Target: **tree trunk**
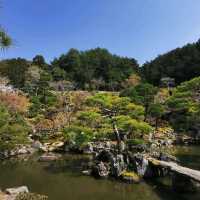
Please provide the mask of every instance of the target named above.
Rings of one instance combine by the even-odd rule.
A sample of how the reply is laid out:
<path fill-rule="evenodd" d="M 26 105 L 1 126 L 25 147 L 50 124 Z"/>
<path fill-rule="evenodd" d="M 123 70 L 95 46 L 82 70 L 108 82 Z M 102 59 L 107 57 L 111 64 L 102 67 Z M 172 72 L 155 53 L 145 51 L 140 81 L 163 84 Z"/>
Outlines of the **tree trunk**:
<path fill-rule="evenodd" d="M 119 132 L 117 126 L 115 122 L 113 122 L 113 128 L 115 135 L 117 141 L 118 151 L 121 152 L 120 144 L 121 146 L 121 140 Z"/>

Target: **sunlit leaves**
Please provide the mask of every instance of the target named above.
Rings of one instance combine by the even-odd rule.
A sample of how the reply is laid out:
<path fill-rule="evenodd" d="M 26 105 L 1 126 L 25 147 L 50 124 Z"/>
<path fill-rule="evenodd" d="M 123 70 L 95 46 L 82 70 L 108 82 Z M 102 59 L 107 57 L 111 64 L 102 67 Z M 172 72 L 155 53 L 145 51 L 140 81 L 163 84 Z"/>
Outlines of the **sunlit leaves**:
<path fill-rule="evenodd" d="M 0 47 L 3 49 L 10 47 L 12 44 L 13 43 L 11 37 L 8 35 L 7 34 L 1 27 L 0 29 Z"/>

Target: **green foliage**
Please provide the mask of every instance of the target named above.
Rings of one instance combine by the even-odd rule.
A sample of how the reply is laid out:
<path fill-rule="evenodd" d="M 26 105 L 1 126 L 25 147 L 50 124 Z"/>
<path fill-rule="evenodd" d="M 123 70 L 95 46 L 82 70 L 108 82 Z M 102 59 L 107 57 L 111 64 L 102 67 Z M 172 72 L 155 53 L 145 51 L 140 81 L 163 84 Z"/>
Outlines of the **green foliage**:
<path fill-rule="evenodd" d="M 178 48 L 167 53 L 159 56 L 155 59 L 154 60 L 143 65 L 141 72 L 142 76 L 149 82 L 155 85 L 159 85 L 160 83 L 161 78 L 166 77 L 176 78 L 175 79 L 176 83 L 180 83 L 191 79 L 195 77 L 200 76 L 200 40 L 197 42 L 192 44 L 188 44 L 181 48 Z"/>
<path fill-rule="evenodd" d="M 122 86 L 122 82 L 126 79 L 133 73 L 138 72 L 138 65 L 136 61 L 137 60 L 117 56 L 112 54 L 105 49 L 98 48 L 87 51 L 81 52 L 75 49 L 71 49 L 67 54 L 64 54 L 57 58 L 52 62 L 52 66 L 57 68 L 58 67 L 65 70 L 67 79 L 71 81 L 76 83 L 77 88 L 90 90 L 94 89 L 107 90 L 119 90 Z"/>
<path fill-rule="evenodd" d="M 0 104 L 0 127 L 2 127 L 7 123 L 9 118 L 10 118 L 10 115 L 8 111 L 5 107 Z"/>
<path fill-rule="evenodd" d="M 66 74 L 65 70 L 62 69 L 58 67 L 54 67 L 52 71 L 52 75 L 54 80 L 56 81 L 65 80 L 66 76 Z"/>
<path fill-rule="evenodd" d="M 130 115 L 132 117 L 136 119 L 143 119 L 144 115 L 144 107 L 133 103 L 131 103 L 131 99 L 127 97 L 119 97 L 118 95 L 109 93 L 98 93 L 93 96 L 89 97 L 87 100 L 87 105 L 95 107 L 99 107 L 101 109 L 108 109 L 118 114 Z"/>
<path fill-rule="evenodd" d="M 99 130 L 96 130 L 96 132 L 100 133 L 100 131 L 105 130 L 103 127 L 107 127 L 107 131 L 110 135 L 112 127 L 112 120 L 114 120 L 116 123 L 121 133 L 124 133 L 132 137 L 136 137 L 140 135 L 147 134 L 151 131 L 152 131 L 152 127 L 143 121 L 144 117 L 144 107 L 140 105 L 137 105 L 133 103 L 131 103 L 131 100 L 127 97 L 119 97 L 118 95 L 109 93 L 97 93 L 97 94 L 88 98 L 86 102 L 88 106 L 92 107 L 97 108 L 99 109 L 98 113 L 101 114 L 101 123 L 97 122 L 99 123 Z M 110 120 L 109 115 L 111 112 L 113 116 L 114 115 L 113 119 L 111 119 Z M 98 120 L 98 117 L 94 118 Z M 100 119 L 100 115 L 98 115 L 99 117 Z"/>
<path fill-rule="evenodd" d="M 158 103 L 155 103 L 150 105 L 148 113 L 149 113 L 150 117 L 154 118 L 155 120 L 155 127 L 157 130 L 158 126 L 158 123 L 159 119 L 163 116 L 165 112 L 165 108 L 162 104 Z"/>
<path fill-rule="evenodd" d="M 167 102 L 169 106 L 171 109 L 180 110 L 186 110 L 189 112 L 195 112 L 198 110 L 199 100 L 200 82 L 200 77 L 198 77 L 186 82 L 182 83 L 181 85 L 177 87 L 177 88 Z"/>
<path fill-rule="evenodd" d="M 83 125 L 88 126 L 92 128 L 96 128 L 96 127 L 100 126 L 100 124 L 103 120 L 101 114 L 94 111 L 82 111 L 78 113 L 78 117 L 77 118 L 81 123 Z"/>
<path fill-rule="evenodd" d="M 165 110 L 163 105 L 159 103 L 154 103 L 156 104 L 151 104 L 149 109 L 149 113 L 151 117 L 158 118 L 159 118 L 163 115 Z"/>
<path fill-rule="evenodd" d="M 50 89 L 51 89 L 49 84 L 52 79 L 51 74 L 45 71 L 41 71 L 39 78 L 39 79 L 36 83 L 32 89 L 33 90 L 28 90 L 31 100 L 31 104 L 32 103 L 29 109 L 29 117 L 36 117 L 41 111 L 41 109 L 46 109 L 49 107 L 54 106 L 57 102 L 57 98 Z"/>
<path fill-rule="evenodd" d="M 38 94 L 41 103 L 48 106 L 48 105 L 51 106 L 55 104 L 56 103 L 56 99 L 55 95 L 49 90 L 51 89 L 49 83 L 52 79 L 51 75 L 47 72 L 43 71 L 40 76 L 40 79 L 38 83 L 37 96 Z"/>
<path fill-rule="evenodd" d="M 51 65 L 46 64 L 43 55 L 37 55 L 34 57 L 32 62 L 30 62 L 20 58 L 16 59 L 11 59 L 4 61 L 0 62 L 0 73 L 3 71 L 2 75 L 8 76 L 14 86 L 18 88 L 26 88 L 26 91 L 31 90 L 36 87 L 38 75 L 37 67 L 45 73 L 47 73 L 52 76 L 52 80 L 57 81 L 61 81 L 65 80 L 69 81 L 73 83 L 76 89 L 91 90 L 103 90 L 116 91 L 124 87 L 124 82 L 129 79 L 130 76 L 138 74 L 138 65 L 136 60 L 124 57 L 117 56 L 112 54 L 106 49 L 97 48 L 92 50 L 84 51 L 79 51 L 75 49 L 70 49 L 68 53 L 62 55 L 58 58 L 54 59 Z M 1 70 L 2 66 L 3 70 Z"/>
<path fill-rule="evenodd" d="M 80 126 L 82 126 L 90 128 L 92 131 L 95 138 L 108 138 L 112 137 L 111 135 L 113 132 L 113 130 L 111 122 L 109 118 L 104 117 L 100 111 L 94 107 L 95 108 L 90 108 L 90 110 L 85 111 L 81 111 L 77 113 L 77 119 L 75 123 L 76 124 Z"/>
<path fill-rule="evenodd" d="M 5 106 L 0 105 L 0 151 L 8 150 L 12 149 L 17 146 L 17 145 L 26 143 L 27 141 L 27 136 L 29 129 L 27 125 L 22 116 L 16 113 L 9 113 L 9 112 Z"/>
<path fill-rule="evenodd" d="M 7 76 L 9 79 L 11 84 L 17 88 L 23 88 L 25 84 L 26 76 L 26 71 L 27 71 L 29 66 L 28 62 L 24 59 L 20 58 L 16 58 L 18 59 L 13 59 L 1 61 L 0 68 L 0 74 L 4 75 L 2 76 Z"/>
<path fill-rule="evenodd" d="M 118 94 L 100 92 L 95 94 L 88 97 L 82 110 L 77 112 L 71 126 L 64 129 L 64 133 L 66 140 L 75 140 L 77 133 L 79 137 L 82 136 L 86 137 L 83 141 L 90 141 L 94 139 L 99 139 L 106 138 L 116 140 L 114 132 L 113 122 L 115 122 L 121 134 L 126 134 L 130 138 L 134 138 L 141 137 L 145 134 L 147 134 L 152 131 L 152 127 L 148 123 L 143 122 L 144 116 L 144 110 L 143 106 L 132 103 L 130 99 L 126 97 L 119 97 Z M 81 131 L 88 134 L 80 135 Z M 110 113 L 112 113 L 113 117 L 110 117 Z M 82 130 L 84 126 L 86 130 Z"/>
<path fill-rule="evenodd" d="M 172 96 L 168 99 L 167 104 L 172 113 L 170 120 L 171 123 L 176 130 L 183 131 L 192 131 L 196 132 L 198 131 L 198 127 L 200 124 L 200 97 L 199 93 L 200 89 L 200 77 L 198 77 L 186 82 L 183 83 L 175 89 Z"/>
<path fill-rule="evenodd" d="M 158 90 L 157 89 L 157 88 L 150 84 L 146 83 L 141 83 L 143 84 L 140 84 L 135 87 L 131 87 L 123 90 L 120 94 L 120 96 L 126 96 L 130 98 L 133 102 L 144 105 L 144 106 L 149 104 L 154 101 L 154 97 Z"/>
<path fill-rule="evenodd" d="M 127 142 L 128 145 L 140 145 L 145 144 L 145 141 L 142 139 L 129 139 Z"/>
<path fill-rule="evenodd" d="M 83 146 L 85 144 L 90 141 L 93 137 L 93 133 L 91 129 L 89 128 L 84 127 L 80 126 L 69 126 L 71 127 L 64 128 L 63 133 L 66 141 L 67 141 L 74 144 L 79 147 Z"/>
<path fill-rule="evenodd" d="M 11 38 L 5 31 L 5 29 L 4 31 L 1 27 L 0 30 L 0 47 L 3 49 L 10 47 L 12 44 L 13 43 Z"/>
<path fill-rule="evenodd" d="M 28 116 L 31 118 L 36 117 L 39 112 L 40 112 L 42 107 L 42 102 L 41 104 L 40 100 L 38 96 L 32 96 L 31 99 L 31 103 L 32 103 L 29 109 Z"/>
<path fill-rule="evenodd" d="M 32 63 L 35 65 L 36 65 L 42 68 L 45 68 L 46 64 L 44 57 L 41 55 L 36 55 L 33 59 Z"/>
<path fill-rule="evenodd" d="M 138 121 L 128 116 L 122 115 L 118 115 L 120 116 L 115 117 L 116 122 L 118 126 L 121 131 L 121 132 L 126 133 L 131 137 L 134 137 L 132 138 L 139 136 L 150 133 L 153 129 L 152 128 L 149 124 L 142 121 Z"/>
<path fill-rule="evenodd" d="M 158 91 L 158 89 L 152 85 L 148 83 L 141 83 L 135 87 L 131 87 L 123 90 L 120 94 L 120 96 L 124 97 L 126 96 L 130 98 L 134 103 L 143 105 L 145 109 L 145 120 L 149 112 L 149 106 L 153 103 L 154 99 L 155 96 Z"/>
<path fill-rule="evenodd" d="M 25 76 L 26 80 L 25 78 L 25 84 L 23 90 L 25 92 L 32 96 L 35 95 L 37 95 L 38 85 L 40 79 L 40 75 L 42 71 L 39 67 L 35 65 L 31 65 L 26 72 Z"/>

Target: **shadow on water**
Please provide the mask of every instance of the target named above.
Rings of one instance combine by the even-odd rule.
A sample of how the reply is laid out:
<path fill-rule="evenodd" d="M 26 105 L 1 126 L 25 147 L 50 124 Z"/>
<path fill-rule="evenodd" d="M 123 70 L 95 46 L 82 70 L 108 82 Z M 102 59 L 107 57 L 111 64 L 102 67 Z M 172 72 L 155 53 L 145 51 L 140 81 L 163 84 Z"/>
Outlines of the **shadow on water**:
<path fill-rule="evenodd" d="M 175 192 L 172 188 L 171 177 L 166 177 L 164 178 L 157 178 L 153 180 L 147 182 L 154 190 L 160 198 L 160 199 L 165 200 L 199 200 L 200 198 L 200 194 L 199 192 L 195 193 L 179 193 Z"/>
<path fill-rule="evenodd" d="M 179 157 L 181 164 L 183 164 L 185 166 L 198 170 L 200 170 L 200 155 L 190 155 L 192 156 L 184 155 L 180 155 Z"/>
<path fill-rule="evenodd" d="M 200 146 L 194 145 L 196 146 L 178 146 L 176 149 L 175 155 L 179 158 L 180 162 L 183 166 L 189 167 L 197 170 L 200 170 Z"/>

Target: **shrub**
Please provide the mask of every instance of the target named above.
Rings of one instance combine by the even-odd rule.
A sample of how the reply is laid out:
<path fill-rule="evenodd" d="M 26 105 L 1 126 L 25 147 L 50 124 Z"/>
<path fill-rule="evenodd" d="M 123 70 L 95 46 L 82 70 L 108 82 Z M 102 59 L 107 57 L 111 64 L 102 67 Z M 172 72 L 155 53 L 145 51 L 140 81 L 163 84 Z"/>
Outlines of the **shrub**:
<path fill-rule="evenodd" d="M 9 113 L 8 109 L 4 106 L 0 105 L 0 151 L 9 150 L 16 147 L 18 145 L 27 143 L 27 137 L 29 130 L 29 128 L 23 118 L 20 114 L 13 113 Z"/>
<path fill-rule="evenodd" d="M 64 136 L 66 141 L 72 143 L 73 143 L 77 146 L 80 147 L 82 146 L 93 139 L 93 131 L 89 128 L 87 128 L 79 126 L 72 126 L 70 127 L 64 128 L 63 131 Z"/>

